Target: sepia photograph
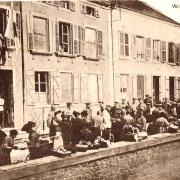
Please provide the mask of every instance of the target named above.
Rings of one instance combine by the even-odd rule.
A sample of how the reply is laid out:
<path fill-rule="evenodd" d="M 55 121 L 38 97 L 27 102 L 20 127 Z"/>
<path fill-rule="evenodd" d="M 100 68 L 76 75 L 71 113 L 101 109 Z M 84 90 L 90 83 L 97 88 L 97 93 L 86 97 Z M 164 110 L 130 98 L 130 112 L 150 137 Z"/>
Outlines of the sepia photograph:
<path fill-rule="evenodd" d="M 180 180 L 180 40 L 180 0 L 72 0 L 46 1 L 30 0 L 14 1 L 0 0 L 0 180 Z"/>

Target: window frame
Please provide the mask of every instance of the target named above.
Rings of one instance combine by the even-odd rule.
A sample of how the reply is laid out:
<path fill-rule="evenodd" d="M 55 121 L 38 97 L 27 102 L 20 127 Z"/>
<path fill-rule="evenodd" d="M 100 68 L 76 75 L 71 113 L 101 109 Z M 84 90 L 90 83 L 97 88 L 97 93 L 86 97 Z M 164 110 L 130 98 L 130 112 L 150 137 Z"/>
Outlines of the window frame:
<path fill-rule="evenodd" d="M 138 56 L 136 56 L 138 60 L 144 60 L 145 58 L 145 38 L 144 37 L 139 35 L 135 35 L 136 41 L 135 39 L 136 43 L 136 55 Z M 142 47 L 143 45 L 143 49 L 138 49 L 138 46 L 137 45 L 138 39 L 141 39 L 143 44 Z M 138 53 L 139 52 L 141 53 Z"/>

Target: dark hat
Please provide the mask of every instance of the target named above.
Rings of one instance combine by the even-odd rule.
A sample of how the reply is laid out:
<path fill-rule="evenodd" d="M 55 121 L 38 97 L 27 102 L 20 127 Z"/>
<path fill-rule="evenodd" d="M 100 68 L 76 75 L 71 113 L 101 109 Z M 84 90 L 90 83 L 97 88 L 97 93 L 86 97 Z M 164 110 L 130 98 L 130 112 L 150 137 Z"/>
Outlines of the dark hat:
<path fill-rule="evenodd" d="M 73 111 L 73 114 L 75 117 L 81 114 L 81 113 L 77 111 Z"/>
<path fill-rule="evenodd" d="M 149 97 L 149 95 L 147 94 L 144 96 Z"/>
<path fill-rule="evenodd" d="M 118 101 L 114 101 L 114 103 L 119 104 L 119 102 Z"/>
<path fill-rule="evenodd" d="M 56 115 L 61 113 L 61 110 L 59 110 L 55 112 L 54 115 L 55 117 Z"/>
<path fill-rule="evenodd" d="M 90 105 L 92 103 L 88 102 L 87 101 L 86 105 Z"/>
<path fill-rule="evenodd" d="M 73 104 L 71 102 L 67 102 L 67 106 L 71 106 Z"/>
<path fill-rule="evenodd" d="M 88 114 L 87 110 L 83 110 L 81 113 L 81 116 L 86 117 Z"/>
<path fill-rule="evenodd" d="M 35 122 L 31 121 L 27 121 L 29 122 L 25 124 L 24 125 L 21 130 L 22 131 L 26 131 L 26 132 L 30 130 L 30 128 L 35 127 Z"/>
<path fill-rule="evenodd" d="M 13 135 L 17 136 L 18 132 L 17 130 L 13 129 L 11 130 L 10 131 L 10 135 Z"/>
<path fill-rule="evenodd" d="M 133 100 L 137 100 L 137 98 L 133 97 Z"/>
<path fill-rule="evenodd" d="M 102 101 L 100 101 L 98 102 L 104 104 L 104 102 Z"/>

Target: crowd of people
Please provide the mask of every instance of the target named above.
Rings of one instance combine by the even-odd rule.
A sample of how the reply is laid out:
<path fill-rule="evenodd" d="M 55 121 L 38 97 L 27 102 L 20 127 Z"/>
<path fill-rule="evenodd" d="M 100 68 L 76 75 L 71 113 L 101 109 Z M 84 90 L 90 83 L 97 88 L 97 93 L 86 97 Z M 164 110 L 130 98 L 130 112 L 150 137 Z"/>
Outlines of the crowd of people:
<path fill-rule="evenodd" d="M 49 138 L 52 143 L 53 141 L 53 150 L 64 154 L 76 149 L 83 149 L 103 147 L 108 147 L 111 142 L 128 141 L 138 141 L 143 139 L 150 135 L 167 132 L 173 133 L 177 132 L 180 126 L 180 100 L 169 101 L 166 99 L 162 102 L 158 102 L 153 105 L 152 98 L 147 94 L 145 99 L 138 99 L 134 98 L 131 106 L 128 102 L 120 104 L 119 102 L 115 101 L 113 107 L 106 105 L 103 101 L 99 102 L 99 107 L 93 116 L 93 111 L 90 103 L 86 103 L 86 107 L 80 112 L 72 109 L 72 103 L 68 102 L 65 110 L 56 109 L 56 107 L 52 105 L 46 122 L 49 129 Z M 27 142 L 30 154 L 30 159 L 40 158 L 41 154 L 39 150 L 40 146 L 40 135 L 36 132 L 35 127 L 36 126 L 35 122 L 30 121 L 25 124 L 21 130 L 26 132 L 30 135 L 26 141 Z M 6 157 L 4 163 L 2 159 L 0 165 L 10 164 L 10 150 L 17 148 L 14 143 L 14 139 L 18 133 L 16 129 L 10 130 L 10 135 L 7 135 L 0 129 L 0 157 Z"/>

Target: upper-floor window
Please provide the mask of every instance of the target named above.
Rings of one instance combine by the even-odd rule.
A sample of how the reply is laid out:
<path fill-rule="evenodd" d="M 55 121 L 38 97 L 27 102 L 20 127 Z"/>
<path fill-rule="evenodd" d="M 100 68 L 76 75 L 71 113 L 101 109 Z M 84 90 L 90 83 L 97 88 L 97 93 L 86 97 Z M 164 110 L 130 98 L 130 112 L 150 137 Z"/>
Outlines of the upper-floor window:
<path fill-rule="evenodd" d="M 81 13 L 95 17 L 99 17 L 99 13 L 98 9 L 95 8 L 91 6 L 87 5 L 82 5 L 81 8 Z"/>
<path fill-rule="evenodd" d="M 129 56 L 129 39 L 128 34 L 120 32 L 119 35 L 119 39 L 120 45 L 119 43 L 120 47 L 120 51 L 119 49 L 120 52 L 120 55 L 123 56 Z"/>
<path fill-rule="evenodd" d="M 154 60 L 158 60 L 159 62 L 160 58 L 160 41 L 158 40 L 153 40 L 153 58 Z"/>
<path fill-rule="evenodd" d="M 32 49 L 33 49 L 41 51 L 49 51 L 49 23 L 48 19 L 40 17 L 34 16 L 33 17 L 33 32 L 32 36 L 33 42 L 32 40 L 33 44 L 32 43 L 33 47 Z"/>
<path fill-rule="evenodd" d="M 145 59 L 147 60 L 151 59 L 151 39 L 150 38 L 146 38 L 145 41 Z"/>
<path fill-rule="evenodd" d="M 168 55 L 169 53 L 168 62 L 171 63 L 175 63 L 175 44 L 171 42 L 169 43 L 168 44 Z"/>
<path fill-rule="evenodd" d="M 136 44 L 137 58 L 143 59 L 144 57 L 144 38 L 140 36 L 136 36 Z"/>

